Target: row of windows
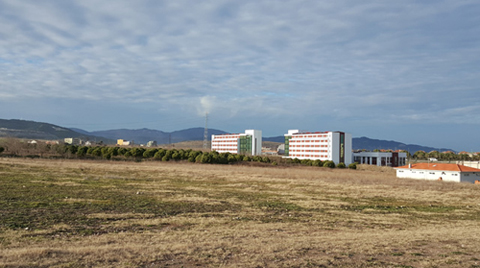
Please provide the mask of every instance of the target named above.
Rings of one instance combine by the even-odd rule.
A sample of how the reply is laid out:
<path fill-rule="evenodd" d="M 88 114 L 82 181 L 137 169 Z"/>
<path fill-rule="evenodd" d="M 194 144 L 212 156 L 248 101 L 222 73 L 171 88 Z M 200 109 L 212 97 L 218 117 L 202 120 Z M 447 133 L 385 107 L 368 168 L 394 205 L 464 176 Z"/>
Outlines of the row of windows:
<path fill-rule="evenodd" d="M 212 143 L 212 147 L 215 146 L 236 146 L 239 144 L 237 143 L 214 143 L 216 142 Z"/>
<path fill-rule="evenodd" d="M 226 145 L 220 144 L 222 145 L 212 145 L 212 148 L 223 147 L 228 147 L 237 148 L 237 145 L 236 144 L 232 146 L 233 145 Z"/>
<path fill-rule="evenodd" d="M 449 174 L 452 176 L 458 176 L 458 173 L 451 173 L 453 174 Z M 437 173 L 433 172 L 429 172 L 430 175 L 434 175 Z M 418 172 L 414 171 L 411 171 L 412 174 L 416 174 Z M 424 172 L 423 171 L 419 171 L 419 174 L 424 174 Z M 446 173 L 445 172 L 441 172 L 441 175 L 446 175 Z M 403 170 L 399 170 L 399 173 L 403 173 L 404 172 Z M 465 176 L 470 176 L 467 174 L 465 174 Z"/>
<path fill-rule="evenodd" d="M 297 143 L 314 142 L 318 143 L 321 142 L 328 142 L 328 140 L 302 140 L 290 139 L 289 141 L 290 143 L 294 142 L 292 143 L 299 142 Z"/>
<path fill-rule="evenodd" d="M 327 150 L 290 150 L 290 152 L 323 152 L 327 153 L 329 151 Z"/>
<path fill-rule="evenodd" d="M 292 137 L 297 138 L 305 138 L 320 137 L 328 137 L 328 135 L 295 135 Z"/>
<path fill-rule="evenodd" d="M 289 145 L 289 147 L 299 147 L 297 148 L 304 147 L 330 147 L 327 145 Z"/>
<path fill-rule="evenodd" d="M 235 149 L 231 150 L 233 149 L 219 148 L 218 149 L 214 149 L 214 150 L 219 152 L 222 151 L 226 151 L 233 152 L 231 151 L 237 152 L 237 150 Z"/>
<path fill-rule="evenodd" d="M 291 154 L 288 156 L 293 157 L 308 157 L 323 158 L 327 158 L 327 155 L 311 155 L 295 154 Z"/>

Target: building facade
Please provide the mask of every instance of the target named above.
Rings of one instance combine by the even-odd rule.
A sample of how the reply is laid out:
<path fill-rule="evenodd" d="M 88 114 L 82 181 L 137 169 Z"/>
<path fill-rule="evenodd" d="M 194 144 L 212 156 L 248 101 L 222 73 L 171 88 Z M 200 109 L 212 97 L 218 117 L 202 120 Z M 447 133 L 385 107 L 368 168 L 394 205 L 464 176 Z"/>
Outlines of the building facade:
<path fill-rule="evenodd" d="M 407 152 L 353 152 L 353 161 L 359 164 L 364 164 L 380 166 L 384 166 L 395 167 L 402 166 L 406 164 L 407 156 Z"/>
<path fill-rule="evenodd" d="M 245 130 L 245 133 L 233 134 L 212 135 L 211 140 L 211 150 L 221 153 L 230 152 L 228 153 L 251 155 L 261 155 L 262 151 L 262 130 Z"/>
<path fill-rule="evenodd" d="M 411 164 L 395 168 L 397 177 L 400 178 L 423 179 L 424 180 L 437 180 L 457 182 L 466 182 L 475 183 L 475 181 L 480 180 L 480 169 L 465 166 L 457 164 L 428 163 L 417 163 L 415 164 Z"/>
<path fill-rule="evenodd" d="M 331 132 L 304 132 L 297 130 L 289 130 L 287 134 L 285 134 L 285 146 L 284 151 L 285 157 L 292 158 L 318 160 L 324 161 L 330 160 L 337 164 L 342 163 L 349 165 L 352 161 L 352 138 L 351 134 L 337 131 Z"/>
<path fill-rule="evenodd" d="M 78 138 L 64 138 L 64 143 L 72 145 L 80 145 L 82 144 L 82 140 Z"/>

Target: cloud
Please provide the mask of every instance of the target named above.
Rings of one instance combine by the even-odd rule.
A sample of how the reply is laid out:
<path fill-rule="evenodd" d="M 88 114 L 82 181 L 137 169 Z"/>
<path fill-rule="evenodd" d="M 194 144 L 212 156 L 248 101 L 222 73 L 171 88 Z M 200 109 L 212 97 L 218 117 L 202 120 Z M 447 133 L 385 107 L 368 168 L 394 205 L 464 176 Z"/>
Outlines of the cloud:
<path fill-rule="evenodd" d="M 181 0 L 175 1 L 59 1 L 7 0 L 0 3 L 0 94 L 4 101 L 20 100 L 25 97 L 60 98 L 66 101 L 105 101 L 138 107 L 156 107 L 155 111 L 167 115 L 168 111 L 180 109 L 183 117 L 202 116 L 206 111 L 242 121 L 244 116 L 256 116 L 258 121 L 268 123 L 278 120 L 301 122 L 303 115 L 314 115 L 310 120 L 332 118 L 326 125 L 336 120 L 353 124 L 369 121 L 383 124 L 419 122 L 423 120 L 430 122 L 458 122 L 459 107 L 471 107 L 474 111 L 480 101 L 478 93 L 480 42 L 480 5 L 474 0 L 445 1 L 432 3 L 409 0 L 396 3 L 373 1 L 281 1 L 272 0 L 231 2 Z"/>

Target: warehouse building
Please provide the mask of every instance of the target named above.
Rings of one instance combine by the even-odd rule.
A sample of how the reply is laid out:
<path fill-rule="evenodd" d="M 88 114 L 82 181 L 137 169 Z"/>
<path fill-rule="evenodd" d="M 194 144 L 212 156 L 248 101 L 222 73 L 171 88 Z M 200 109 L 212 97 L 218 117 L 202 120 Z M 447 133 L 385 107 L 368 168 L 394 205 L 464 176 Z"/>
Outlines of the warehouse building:
<path fill-rule="evenodd" d="M 289 130 L 287 134 L 285 134 L 285 146 L 284 151 L 285 157 L 292 158 L 318 160 L 325 161 L 329 160 L 334 162 L 336 164 L 343 163 L 347 165 L 352 164 L 352 138 L 351 134 L 337 131 L 321 132 L 305 132 L 297 130 Z"/>
<path fill-rule="evenodd" d="M 212 135 L 211 140 L 211 150 L 221 153 L 230 152 L 228 153 L 251 155 L 261 155 L 262 151 L 262 130 L 245 130 L 245 133 L 233 134 Z"/>
<path fill-rule="evenodd" d="M 353 152 L 353 161 L 359 164 L 363 164 L 380 166 L 384 166 L 395 167 L 402 166 L 406 164 L 407 154 L 406 152 Z"/>
<path fill-rule="evenodd" d="M 437 180 L 459 182 L 467 182 L 474 183 L 480 179 L 480 169 L 474 168 L 452 163 L 448 164 L 436 163 L 417 163 L 394 168 L 396 169 L 396 174 L 398 178 L 407 178 L 429 180 Z"/>

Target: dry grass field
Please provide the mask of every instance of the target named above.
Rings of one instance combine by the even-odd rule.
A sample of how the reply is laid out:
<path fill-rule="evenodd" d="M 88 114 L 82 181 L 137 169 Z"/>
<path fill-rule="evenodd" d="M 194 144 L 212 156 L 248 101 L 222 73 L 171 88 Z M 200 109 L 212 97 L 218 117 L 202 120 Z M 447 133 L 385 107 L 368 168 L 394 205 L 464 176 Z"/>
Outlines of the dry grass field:
<path fill-rule="evenodd" d="M 480 185 L 398 179 L 391 169 L 372 169 L 348 170 L 306 167 L 297 167 L 222 165 L 208 165 L 168 162 L 138 162 L 20 159 L 0 158 L 0 267 L 480 267 Z"/>

